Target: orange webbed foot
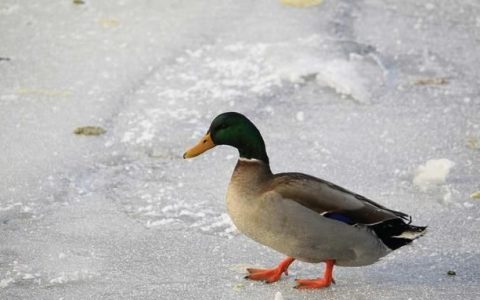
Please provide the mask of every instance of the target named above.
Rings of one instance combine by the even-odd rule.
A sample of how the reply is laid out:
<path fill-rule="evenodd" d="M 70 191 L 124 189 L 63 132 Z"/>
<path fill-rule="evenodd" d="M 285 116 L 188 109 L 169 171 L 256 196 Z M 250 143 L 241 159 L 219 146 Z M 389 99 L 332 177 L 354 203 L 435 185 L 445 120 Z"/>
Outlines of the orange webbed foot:
<path fill-rule="evenodd" d="M 282 271 L 277 268 L 274 268 L 270 269 L 247 269 L 248 273 L 250 274 L 244 277 L 247 279 L 259 281 L 264 281 L 267 283 L 272 283 L 277 281 L 281 278 Z"/>
<path fill-rule="evenodd" d="M 296 279 L 297 285 L 294 287 L 297 289 L 315 289 L 324 288 L 330 286 L 333 281 L 330 281 L 324 278 L 320 278 L 318 279 Z"/>
<path fill-rule="evenodd" d="M 288 276 L 288 268 L 290 264 L 294 261 L 294 258 L 288 257 L 282 261 L 277 267 L 270 269 L 258 269 L 250 268 L 246 270 L 250 273 L 244 278 L 247 279 L 259 281 L 264 281 L 267 283 L 272 283 L 278 281 L 281 277 L 282 273 Z"/>
<path fill-rule="evenodd" d="M 296 279 L 297 284 L 294 288 L 301 289 L 316 289 L 328 287 L 333 283 L 335 284 L 335 280 L 333 278 L 333 268 L 335 261 L 333 260 L 327 260 L 326 263 L 326 267 L 325 271 L 324 276 L 323 278 L 313 279 Z"/>

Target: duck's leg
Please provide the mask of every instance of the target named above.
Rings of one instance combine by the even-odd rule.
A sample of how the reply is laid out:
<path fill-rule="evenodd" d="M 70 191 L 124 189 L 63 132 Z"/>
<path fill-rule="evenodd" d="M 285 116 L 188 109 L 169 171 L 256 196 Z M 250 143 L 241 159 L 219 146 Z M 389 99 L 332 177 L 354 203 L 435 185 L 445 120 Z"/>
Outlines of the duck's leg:
<path fill-rule="evenodd" d="M 288 276 L 288 268 L 291 263 L 295 260 L 293 257 L 287 257 L 279 263 L 277 267 L 270 269 L 259 269 L 249 268 L 246 270 L 250 273 L 244 278 L 252 280 L 264 281 L 267 283 L 272 283 L 278 281 L 283 273 Z"/>
<path fill-rule="evenodd" d="M 326 266 L 323 278 L 313 279 L 296 279 L 297 285 L 295 288 L 302 289 L 314 289 L 327 287 L 331 285 L 331 283 L 334 283 L 333 276 L 333 269 L 335 262 L 334 260 L 327 260 L 326 262 L 325 260 Z"/>

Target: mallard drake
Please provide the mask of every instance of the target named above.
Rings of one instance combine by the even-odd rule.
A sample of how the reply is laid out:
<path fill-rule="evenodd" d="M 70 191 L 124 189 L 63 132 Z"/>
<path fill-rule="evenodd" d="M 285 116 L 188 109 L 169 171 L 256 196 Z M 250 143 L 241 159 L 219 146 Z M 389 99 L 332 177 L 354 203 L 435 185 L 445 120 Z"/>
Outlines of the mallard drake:
<path fill-rule="evenodd" d="M 253 123 L 242 114 L 234 112 L 228 112 L 219 115 L 215 118 L 205 136 L 193 147 L 184 153 L 183 158 L 192 158 L 218 145 L 228 145 L 237 148 L 239 152 L 239 158 L 230 181 L 227 194 L 227 210 L 238 230 L 254 240 L 288 256 L 277 267 L 270 269 L 248 269 L 247 279 L 265 281 L 269 283 L 278 281 L 283 273 L 287 274 L 288 267 L 295 259 L 312 263 L 326 262 L 326 266 L 323 278 L 313 279 L 297 279 L 296 288 L 319 288 L 328 287 L 333 281 L 333 266 L 361 266 L 373 264 L 388 253 L 410 243 L 425 233 L 426 227 L 410 225 L 412 218 L 405 213 L 389 209 L 362 196 L 329 182 L 309 175 L 298 173 L 286 173 L 272 174 L 270 167 L 264 141 L 259 131 Z"/>

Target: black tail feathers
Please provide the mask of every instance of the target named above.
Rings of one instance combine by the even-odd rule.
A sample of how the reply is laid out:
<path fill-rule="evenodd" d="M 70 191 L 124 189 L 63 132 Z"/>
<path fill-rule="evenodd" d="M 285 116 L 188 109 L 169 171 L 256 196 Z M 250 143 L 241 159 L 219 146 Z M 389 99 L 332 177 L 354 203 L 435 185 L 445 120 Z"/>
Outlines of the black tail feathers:
<path fill-rule="evenodd" d="M 399 248 L 410 243 L 424 234 L 427 227 L 421 226 L 415 226 L 405 223 L 401 218 L 389 220 L 369 226 L 376 234 L 388 248 L 394 250 Z"/>

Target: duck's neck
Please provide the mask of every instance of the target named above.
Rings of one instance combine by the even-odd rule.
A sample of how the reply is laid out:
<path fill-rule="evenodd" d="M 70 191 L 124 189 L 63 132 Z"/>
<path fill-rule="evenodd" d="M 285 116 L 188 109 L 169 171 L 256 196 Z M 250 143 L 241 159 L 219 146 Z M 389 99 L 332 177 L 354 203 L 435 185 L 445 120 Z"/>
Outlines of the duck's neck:
<path fill-rule="evenodd" d="M 261 160 L 255 159 L 240 158 L 237 163 L 234 170 L 231 183 L 239 189 L 247 188 L 247 190 L 253 190 L 257 187 L 263 182 L 270 179 L 272 175 L 272 173 L 268 164 Z"/>
<path fill-rule="evenodd" d="M 263 162 L 264 164 L 269 165 L 269 159 L 266 153 L 265 146 L 263 142 L 263 140 L 262 139 L 260 144 L 260 142 L 255 143 L 251 143 L 244 145 L 239 146 L 238 148 L 240 159 L 249 160 L 258 160 Z"/>
<path fill-rule="evenodd" d="M 238 149 L 240 158 L 247 159 L 252 159 L 259 160 L 263 162 L 267 165 L 269 165 L 269 159 L 267 155 L 264 141 L 260 133 L 256 127 L 252 126 L 252 127 L 248 133 L 241 136 L 235 146 Z"/>

